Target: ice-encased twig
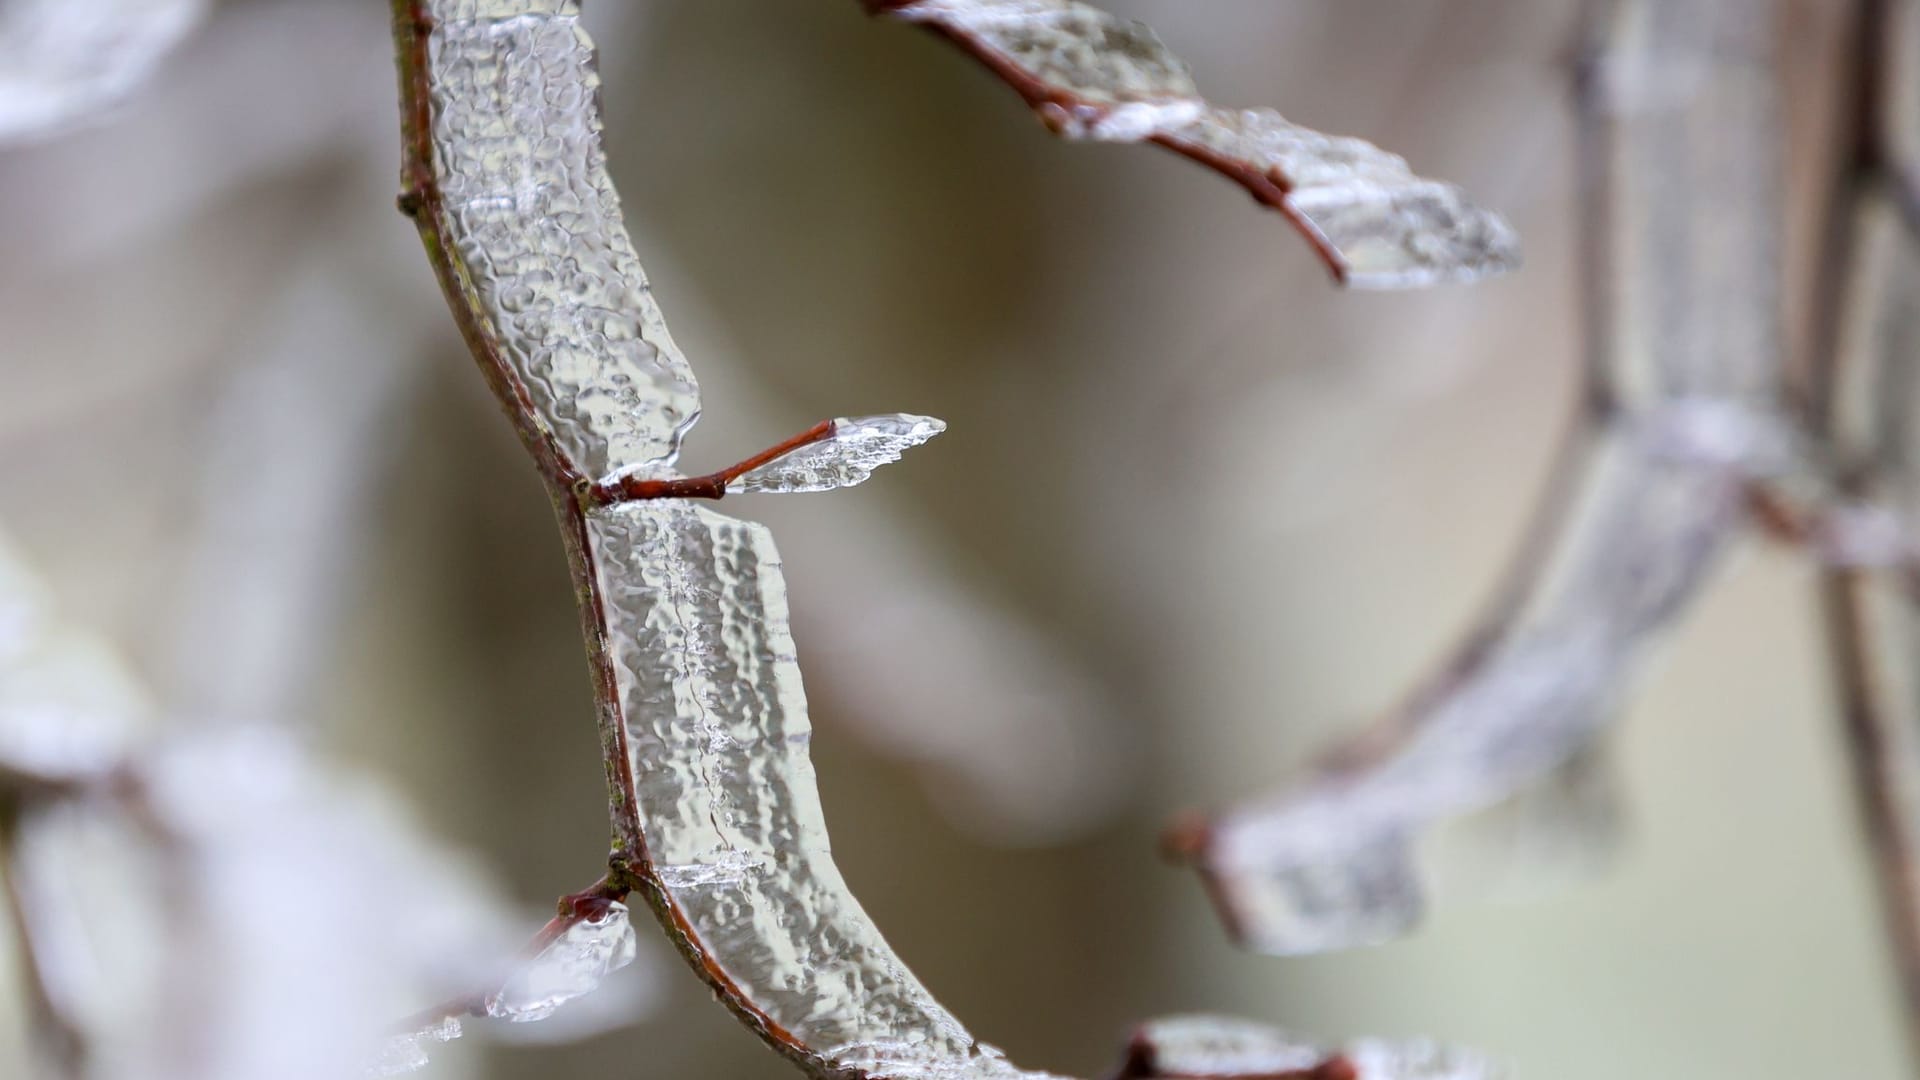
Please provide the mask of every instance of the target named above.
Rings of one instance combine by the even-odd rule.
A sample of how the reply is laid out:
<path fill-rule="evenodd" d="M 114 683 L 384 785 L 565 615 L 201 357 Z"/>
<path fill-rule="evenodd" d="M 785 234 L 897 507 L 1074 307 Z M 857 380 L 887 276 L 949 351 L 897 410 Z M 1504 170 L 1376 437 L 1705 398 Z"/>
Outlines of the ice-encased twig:
<path fill-rule="evenodd" d="M 559 0 L 441 0 L 429 6 L 433 32 L 423 37 L 416 106 L 430 158 L 411 165 L 432 174 L 408 176 L 408 195 L 425 225 L 439 229 L 459 276 L 442 284 L 474 301 L 465 307 L 469 340 L 483 340 L 497 392 L 521 405 L 514 413 L 530 445 L 547 441 L 570 470 L 593 480 L 671 469 L 683 435 L 699 418 L 698 386 L 685 357 L 670 336 L 627 232 L 601 144 L 591 41 L 579 25 L 576 6 Z"/>
<path fill-rule="evenodd" d="M 784 580 L 767 530 L 688 502 L 685 485 L 669 471 L 681 427 L 651 439 L 660 452 L 640 463 L 611 450 L 635 431 L 530 385 L 550 369 L 525 362 L 515 306 L 527 297 L 496 271 L 487 236 L 525 237 L 539 221 L 505 222 L 499 215 L 537 215 L 552 209 L 537 193 L 510 194 L 498 178 L 525 177 L 534 188 L 564 180 L 607 193 L 592 93 L 591 50 L 572 0 L 393 0 L 404 113 L 403 209 L 414 216 L 467 341 L 549 482 L 569 549 L 593 669 L 609 782 L 615 847 L 608 881 L 646 899 L 686 958 L 725 1004 L 772 1047 L 814 1075 L 913 1078 L 1035 1078 L 974 1038 L 926 992 L 860 909 L 832 861 L 807 748 L 810 730 L 788 623 Z M 856 424 L 855 439 L 804 462 L 834 482 L 852 478 L 932 432 L 930 423 Z M 625 353 L 601 358 L 591 345 L 567 353 L 566 375 L 580 387 L 611 379 L 626 388 Z M 549 274 L 577 253 L 512 242 L 514 276 Z M 604 260 L 608 236 L 626 234 L 611 216 L 571 235 L 585 264 Z M 494 195 L 484 219 L 461 213 L 476 185 Z M 677 398 L 652 389 L 640 404 L 644 424 Z M 816 486 L 820 482 L 782 469 L 777 457 L 767 460 L 783 485 Z M 790 442 L 801 455 L 834 434 L 816 429 Z M 556 147 L 581 168 L 578 175 L 552 176 Z"/>
<path fill-rule="evenodd" d="M 208 6 L 206 0 L 0 0 L 0 144 L 51 135 L 89 119 L 87 113 L 107 108 L 136 90 L 199 22 Z"/>
<path fill-rule="evenodd" d="M 793 493 L 826 491 L 862 484 L 880 466 L 898 461 L 906 450 L 922 444 L 946 429 L 943 420 L 900 413 L 867 417 L 835 419 L 826 439 L 803 446 L 744 473 L 727 483 L 727 493 Z"/>
<path fill-rule="evenodd" d="M 1410 288 L 1507 272 L 1519 263 L 1518 237 L 1499 216 L 1471 204 L 1455 186 L 1414 176 L 1403 159 L 1356 138 L 1328 136 L 1289 122 L 1272 109 L 1230 109 L 1203 100 L 1184 63 L 1167 49 L 1149 27 L 1074 0 L 863 0 L 868 9 L 922 24 L 960 47 L 1017 91 L 1051 129 L 1069 138 L 1159 144 L 1213 169 L 1242 185 L 1256 200 L 1282 213 L 1304 235 L 1339 283 L 1368 288 Z"/>
<path fill-rule="evenodd" d="M 1451 664 L 1343 765 L 1177 836 L 1176 844 L 1199 867 L 1234 935 L 1253 948 L 1276 953 L 1312 952 L 1383 940 L 1404 932 L 1425 909 L 1418 848 L 1431 826 L 1534 788 L 1595 739 L 1653 640 L 1683 610 L 1745 518 L 1751 484 L 1791 465 L 1793 433 L 1780 402 L 1776 177 L 1780 172 L 1772 10 L 1714 0 L 1620 0 L 1602 22 L 1606 45 L 1586 73 L 1585 132 L 1592 199 L 1583 216 L 1595 234 L 1588 295 L 1595 309 L 1585 416 L 1519 567 L 1488 617 Z"/>

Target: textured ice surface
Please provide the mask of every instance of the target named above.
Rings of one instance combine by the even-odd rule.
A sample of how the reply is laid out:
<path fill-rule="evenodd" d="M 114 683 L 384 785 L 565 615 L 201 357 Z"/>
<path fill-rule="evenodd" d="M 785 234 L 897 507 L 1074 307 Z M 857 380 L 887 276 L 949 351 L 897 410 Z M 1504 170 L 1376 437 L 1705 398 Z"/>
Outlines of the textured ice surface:
<path fill-rule="evenodd" d="M 1781 354 L 1775 274 L 1777 128 L 1762 18 L 1706 0 L 1663 0 L 1635 5 L 1643 17 L 1623 20 L 1615 49 L 1641 57 L 1642 66 L 1695 73 L 1689 94 L 1613 117 L 1607 213 L 1620 227 L 1611 278 L 1597 284 L 1617 302 L 1605 354 L 1592 358 L 1615 396 L 1615 411 L 1591 424 L 1580 460 L 1556 481 L 1573 491 L 1524 586 L 1508 597 L 1497 617 L 1394 724 L 1402 732 L 1389 749 L 1219 819 L 1209 839 L 1205 867 L 1236 933 L 1254 948 L 1281 954 L 1318 951 L 1394 937 L 1421 915 L 1425 900 L 1417 857 L 1424 832 L 1438 820 L 1487 808 L 1517 793 L 1534 793 L 1595 737 L 1653 641 L 1697 592 L 1745 514 L 1748 482 L 1786 469 L 1794 453 L 1777 403 Z M 1538 805 L 1578 809 L 1579 801 L 1547 798 Z"/>
<path fill-rule="evenodd" d="M 832 860 L 808 749 L 811 730 L 788 622 L 786 591 L 777 553 L 765 529 L 677 499 L 629 504 L 593 513 L 590 528 L 599 583 L 604 594 L 635 783 L 635 816 L 668 895 L 721 974 L 780 1026 L 839 1066 L 899 1077 L 1029 1077 L 972 1036 L 932 998 L 888 945 L 849 891 Z"/>
<path fill-rule="evenodd" d="M 819 492 L 857 485 L 868 479 L 876 468 L 899 460 L 906 450 L 924 443 L 946 429 L 943 420 L 901 413 L 855 418 L 837 418 L 830 437 L 796 450 L 739 476 L 727 486 L 728 493 L 780 493 Z"/>
<path fill-rule="evenodd" d="M 623 222 L 618 197 L 606 171 L 591 41 L 579 25 L 576 5 L 559 0 L 434 0 L 430 50 L 433 150 L 441 188 L 446 238 L 517 379 L 573 464 L 593 479 L 634 471 L 661 472 L 672 465 L 682 436 L 699 416 L 698 388 L 685 358 L 670 336 Z"/>
<path fill-rule="evenodd" d="M 1254 1077 L 1310 1069 L 1335 1053 L 1300 1041 L 1275 1029 L 1237 1019 L 1196 1015 L 1162 1018 L 1141 1026 L 1134 1039 L 1136 1064 L 1147 1068 L 1143 1076 L 1175 1078 Z M 1401 1042 L 1364 1040 L 1338 1051 L 1353 1063 L 1361 1080 L 1488 1080 L 1500 1072 L 1482 1058 L 1421 1039 Z"/>
<path fill-rule="evenodd" d="M 1518 238 L 1502 219 L 1469 203 L 1457 187 L 1413 176 L 1403 159 L 1357 139 L 1328 136 L 1291 123 L 1270 109 L 1235 110 L 1216 106 L 1202 100 L 1184 64 L 1145 26 L 1073 0 L 919 0 L 897 9 L 899 17 L 939 26 L 989 55 L 997 68 L 1019 73 L 1011 79 L 1053 128 L 1071 137 L 1119 141 L 1154 140 L 1223 169 L 1264 200 L 1280 200 L 1353 285 L 1386 288 L 1414 287 L 1445 280 L 1468 280 L 1509 270 L 1518 264 Z"/>
<path fill-rule="evenodd" d="M 576 921 L 515 974 L 512 979 L 486 1002 L 488 1015 L 518 1023 L 543 1020 L 563 1005 L 596 989 L 605 977 L 632 962 L 638 945 L 626 905 L 614 902 L 589 917 Z"/>
<path fill-rule="evenodd" d="M 139 87 L 205 14 L 206 0 L 0 0 L 0 143 L 49 135 L 89 120 Z"/>

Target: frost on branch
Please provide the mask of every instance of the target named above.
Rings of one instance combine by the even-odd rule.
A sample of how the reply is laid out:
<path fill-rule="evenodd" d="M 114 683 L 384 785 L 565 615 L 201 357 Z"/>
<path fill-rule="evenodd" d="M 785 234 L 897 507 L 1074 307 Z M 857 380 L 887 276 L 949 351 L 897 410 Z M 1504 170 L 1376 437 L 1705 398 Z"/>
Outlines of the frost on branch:
<path fill-rule="evenodd" d="M 1778 122 L 1772 76 L 1774 14 L 1708 0 L 1623 0 L 1602 20 L 1609 39 L 1588 81 L 1588 146 L 1612 148 L 1590 162 L 1597 199 L 1585 218 L 1613 223 L 1588 286 L 1605 329 L 1589 358 L 1594 399 L 1514 583 L 1457 657 L 1372 739 L 1280 794 L 1235 809 L 1174 838 L 1177 847 L 1198 865 L 1233 933 L 1253 948 L 1274 953 L 1313 952 L 1384 940 L 1408 930 L 1426 908 L 1420 849 L 1435 824 L 1527 794 L 1537 805 L 1580 807 L 1581 799 L 1540 798 L 1579 773 L 1566 768 L 1598 735 L 1657 635 L 1679 617 L 1746 518 L 1752 484 L 1794 465 L 1792 429 L 1779 400 L 1780 342 L 1776 272 Z"/>
<path fill-rule="evenodd" d="M 126 97 L 144 81 L 204 16 L 207 0 L 0 0 L 0 144 L 54 134 Z"/>
<path fill-rule="evenodd" d="M 590 45 L 569 0 L 395 0 L 405 110 L 404 208 L 415 217 L 468 342 L 554 490 L 585 616 L 608 768 L 615 847 L 608 888 L 644 892 L 675 942 L 724 1003 L 772 1047 L 817 1076 L 951 1079 L 1031 1076 L 979 1041 L 929 995 L 858 905 L 833 862 L 809 752 L 811 730 L 792 637 L 782 568 L 768 531 L 692 502 L 737 490 L 822 490 L 856 482 L 940 429 L 925 417 L 880 417 L 829 423 L 729 470 L 694 478 L 671 471 L 679 439 L 698 416 L 693 379 L 665 334 L 621 225 L 597 137 Z M 1326 1080 L 1395 1080 L 1395 1060 L 1354 1068 L 1343 1059 L 1323 1063 Z M 633 335 L 570 330 L 627 326 Z"/>
<path fill-rule="evenodd" d="M 867 7 L 927 26 L 967 51 L 1016 89 L 1049 127 L 1070 138 L 1127 142 L 1152 141 L 1215 169 L 1245 187 L 1257 200 L 1280 211 L 1300 230 L 1340 282 L 1368 288 L 1407 288 L 1508 272 L 1519 264 L 1518 238 L 1501 217 L 1472 205 L 1456 186 L 1414 176 L 1403 159 L 1358 139 L 1329 136 L 1291 123 L 1271 109 L 1226 109 L 1203 100 L 1184 63 L 1167 49 L 1149 27 L 1074 0 L 866 0 Z"/>

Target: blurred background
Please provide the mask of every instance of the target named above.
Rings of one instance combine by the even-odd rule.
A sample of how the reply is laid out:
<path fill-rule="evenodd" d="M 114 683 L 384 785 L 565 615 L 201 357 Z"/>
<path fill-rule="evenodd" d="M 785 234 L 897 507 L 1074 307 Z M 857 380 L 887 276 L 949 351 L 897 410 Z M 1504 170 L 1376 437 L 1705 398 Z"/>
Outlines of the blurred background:
<path fill-rule="evenodd" d="M 1633 695 L 1614 742 L 1625 837 L 1594 873 L 1502 903 L 1445 907 L 1404 944 L 1295 961 L 1253 957 L 1229 946 L 1196 880 L 1155 856 L 1168 817 L 1259 793 L 1396 701 L 1467 626 L 1515 543 L 1571 410 L 1579 342 L 1568 65 L 1576 4 L 1483 0 L 1358 5 L 1322 0 L 1117 0 L 1107 5 L 1155 24 L 1217 102 L 1275 105 L 1297 122 L 1378 142 L 1510 217 L 1524 236 L 1528 266 L 1500 281 L 1412 294 L 1341 294 L 1286 226 L 1223 181 L 1161 152 L 1058 144 L 995 82 L 927 35 L 865 17 L 851 0 L 602 0 L 588 14 L 601 48 L 611 167 L 662 304 L 703 381 L 707 412 L 685 464 L 714 468 L 825 417 L 902 410 L 943 416 L 950 432 L 868 486 L 827 497 L 728 501 L 780 537 L 817 732 L 814 749 L 839 864 L 865 905 L 937 997 L 1022 1065 L 1087 1076 L 1111 1067 L 1133 1019 L 1174 1011 L 1230 1011 L 1321 1037 L 1428 1034 L 1489 1051 L 1529 1078 L 1899 1076 L 1906 1067 L 1893 981 L 1848 796 L 1810 567 L 1787 552 L 1743 550 Z M 411 227 L 395 213 L 397 126 L 384 4 L 250 0 L 222 4 L 137 97 L 82 130 L 0 152 L 0 523 L 48 579 L 70 617 L 108 632 L 164 701 L 184 714 L 284 715 L 391 782 L 447 842 L 472 853 L 531 911 L 592 880 L 606 852 L 603 780 L 565 564 L 541 488 L 459 342 Z M 639 1024 L 564 1046 L 459 1043 L 426 1075 L 513 1078 L 638 1069 L 641 1075 L 788 1076 L 660 947 L 643 959 L 655 1009 Z M 1796 206 L 1813 206 L 1835 11 L 1809 0 L 1792 10 Z M 1809 250 L 1803 213 L 1788 250 Z"/>

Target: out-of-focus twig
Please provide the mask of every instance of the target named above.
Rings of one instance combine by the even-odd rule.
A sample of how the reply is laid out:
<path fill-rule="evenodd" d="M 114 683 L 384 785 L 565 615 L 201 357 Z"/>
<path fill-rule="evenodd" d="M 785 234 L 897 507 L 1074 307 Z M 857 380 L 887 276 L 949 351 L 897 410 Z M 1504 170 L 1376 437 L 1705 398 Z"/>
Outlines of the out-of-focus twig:
<path fill-rule="evenodd" d="M 1579 81 L 1590 310 L 1588 373 L 1576 434 L 1520 562 L 1485 622 L 1406 706 L 1324 769 L 1287 791 L 1172 833 L 1171 848 L 1197 865 L 1233 933 L 1251 947 L 1277 953 L 1312 952 L 1383 940 L 1406 931 L 1426 908 L 1416 849 L 1431 826 L 1532 789 L 1593 742 L 1654 638 L 1681 614 L 1744 521 L 1750 485 L 1791 465 L 1794 439 L 1781 399 L 1777 269 L 1779 136 L 1774 80 L 1775 8 L 1711 0 L 1618 0 L 1595 11 Z"/>

